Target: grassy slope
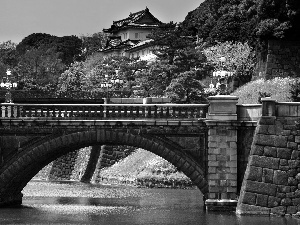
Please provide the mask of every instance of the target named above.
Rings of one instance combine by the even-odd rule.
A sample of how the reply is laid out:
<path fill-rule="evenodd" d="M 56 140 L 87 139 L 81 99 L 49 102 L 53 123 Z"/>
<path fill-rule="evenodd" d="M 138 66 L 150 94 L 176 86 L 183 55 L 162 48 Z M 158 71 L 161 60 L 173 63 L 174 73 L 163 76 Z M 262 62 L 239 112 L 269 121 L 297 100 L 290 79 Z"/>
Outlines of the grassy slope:
<path fill-rule="evenodd" d="M 100 173 L 103 180 L 109 183 L 113 182 L 122 183 L 129 183 L 140 186 L 153 187 L 186 187 L 192 185 L 190 181 L 183 173 L 178 171 L 174 166 L 162 158 L 148 151 L 140 149 L 137 149 L 136 151 L 127 157 L 110 167 L 102 169 Z"/>
<path fill-rule="evenodd" d="M 291 100 L 291 96 L 290 92 L 291 88 L 291 84 L 295 82 L 295 79 L 291 78 L 281 78 L 279 77 L 269 80 L 260 79 L 253 81 L 250 82 L 237 89 L 236 91 L 231 94 L 239 97 L 239 103 L 242 104 L 255 104 L 259 103 L 260 94 L 265 94 L 280 102 L 290 102 Z"/>

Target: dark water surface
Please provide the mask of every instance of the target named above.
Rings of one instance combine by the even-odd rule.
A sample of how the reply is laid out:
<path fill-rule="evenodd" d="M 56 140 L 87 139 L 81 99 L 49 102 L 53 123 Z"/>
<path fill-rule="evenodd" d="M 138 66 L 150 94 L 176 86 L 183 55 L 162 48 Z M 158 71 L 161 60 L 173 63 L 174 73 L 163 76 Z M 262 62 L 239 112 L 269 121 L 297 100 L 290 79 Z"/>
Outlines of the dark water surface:
<path fill-rule="evenodd" d="M 34 181 L 29 183 L 23 191 L 23 206 L 19 208 L 12 208 L 0 209 L 0 224 L 103 224 L 107 225 L 114 224 L 125 224 L 129 225 L 140 224 L 162 224 L 183 225 L 187 224 L 216 225 L 293 225 L 300 224 L 300 220 L 291 218 L 279 217 L 238 216 L 233 213 L 208 213 L 203 210 L 203 205 L 202 196 L 199 190 L 163 189 L 145 189 L 132 187 L 99 185 L 95 185 L 72 182 L 55 183 Z"/>

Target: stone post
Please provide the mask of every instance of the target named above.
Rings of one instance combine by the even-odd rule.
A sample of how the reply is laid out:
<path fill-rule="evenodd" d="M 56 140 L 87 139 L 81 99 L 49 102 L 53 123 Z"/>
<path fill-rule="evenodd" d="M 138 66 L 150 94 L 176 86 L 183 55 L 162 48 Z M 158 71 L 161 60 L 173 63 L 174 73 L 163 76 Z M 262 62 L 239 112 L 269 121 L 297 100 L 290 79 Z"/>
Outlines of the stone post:
<path fill-rule="evenodd" d="M 236 105 L 239 97 L 224 95 L 218 95 L 216 96 L 212 96 L 208 98 L 210 104 L 207 119 L 205 122 L 209 129 L 208 134 L 208 172 L 207 177 L 209 188 L 209 192 L 206 198 L 205 204 L 207 210 L 235 210 L 237 203 L 237 109 Z"/>

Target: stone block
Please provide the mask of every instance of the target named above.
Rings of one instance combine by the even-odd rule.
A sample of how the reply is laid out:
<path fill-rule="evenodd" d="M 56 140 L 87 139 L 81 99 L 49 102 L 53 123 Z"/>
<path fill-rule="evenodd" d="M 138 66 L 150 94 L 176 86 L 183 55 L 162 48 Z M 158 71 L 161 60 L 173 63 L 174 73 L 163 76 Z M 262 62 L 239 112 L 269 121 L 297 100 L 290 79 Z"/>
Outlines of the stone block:
<path fill-rule="evenodd" d="M 208 167 L 208 173 L 211 174 L 215 174 L 216 172 L 216 167 Z"/>
<path fill-rule="evenodd" d="M 293 214 L 297 213 L 298 209 L 297 206 L 288 206 L 286 212 L 286 214 Z"/>
<path fill-rule="evenodd" d="M 289 166 L 291 169 L 298 168 L 300 167 L 300 160 L 289 160 L 288 163 L 289 161 Z"/>
<path fill-rule="evenodd" d="M 287 184 L 283 185 L 278 185 L 277 189 L 278 187 L 278 192 L 287 193 L 291 192 L 291 187 L 290 186 L 286 186 Z"/>
<path fill-rule="evenodd" d="M 216 161 L 217 157 L 217 155 L 208 155 L 208 161 Z"/>
<path fill-rule="evenodd" d="M 236 175 L 237 171 L 237 167 L 230 167 L 230 173 L 235 173 Z"/>
<path fill-rule="evenodd" d="M 220 154 L 220 149 L 218 148 L 209 148 L 208 150 L 208 154 L 216 155 Z"/>
<path fill-rule="evenodd" d="M 286 148 L 277 148 L 277 157 L 283 159 L 291 159 L 292 149 Z"/>
<path fill-rule="evenodd" d="M 300 136 L 295 136 L 295 141 L 296 143 L 300 143 Z"/>
<path fill-rule="evenodd" d="M 278 206 L 271 209 L 271 214 L 283 216 L 286 214 L 286 208 L 288 207 L 282 206 Z"/>
<path fill-rule="evenodd" d="M 274 184 L 264 183 L 255 181 L 247 180 L 245 190 L 246 191 L 259 194 L 263 194 L 273 196 L 275 196 L 276 192 L 276 185 Z"/>
<path fill-rule="evenodd" d="M 294 159 L 300 159 L 300 151 L 298 150 L 293 150 L 291 156 L 292 161 Z"/>
<path fill-rule="evenodd" d="M 284 148 L 287 147 L 287 136 L 283 136 L 279 135 L 280 136 L 276 136 L 275 141 L 275 145 L 276 147 L 280 147 Z"/>
<path fill-rule="evenodd" d="M 287 184 L 288 183 L 288 179 L 289 177 L 287 172 L 286 171 L 276 170 L 274 172 L 274 180 L 273 178 L 274 184 L 283 185 Z"/>
<path fill-rule="evenodd" d="M 261 117 L 260 121 L 259 119 L 259 124 L 262 125 L 275 125 L 275 119 L 277 118 L 273 117 L 268 117 L 270 116 L 266 117 Z"/>
<path fill-rule="evenodd" d="M 208 163 L 208 167 L 218 167 L 219 165 L 219 161 L 209 161 Z"/>
<path fill-rule="evenodd" d="M 286 159 L 280 159 L 280 164 L 279 162 L 280 166 L 288 166 L 288 160 Z"/>
<path fill-rule="evenodd" d="M 264 207 L 267 207 L 268 201 L 268 195 L 257 194 L 256 199 L 256 205 Z"/>
<path fill-rule="evenodd" d="M 292 204 L 295 206 L 300 206 L 300 198 L 293 198 L 292 200 Z"/>
<path fill-rule="evenodd" d="M 276 158 L 262 156 L 258 156 L 254 155 L 253 156 L 249 156 L 252 158 L 251 163 L 251 165 L 259 167 L 267 168 L 272 169 L 278 169 L 279 167 L 279 165 L 280 159 Z"/>
<path fill-rule="evenodd" d="M 262 168 L 260 167 L 250 166 L 249 175 L 248 174 L 248 179 L 254 181 L 262 181 Z"/>
<path fill-rule="evenodd" d="M 237 155 L 230 155 L 229 158 L 230 161 L 237 161 Z"/>
<path fill-rule="evenodd" d="M 228 161 L 230 162 L 226 162 L 226 167 L 237 168 L 237 161 Z"/>
<path fill-rule="evenodd" d="M 294 150 L 297 150 L 298 148 L 298 144 L 295 142 L 287 142 L 287 148 Z"/>
<path fill-rule="evenodd" d="M 269 125 L 268 128 L 267 133 L 273 135 L 277 134 L 276 133 L 276 126 L 274 125 Z"/>
<path fill-rule="evenodd" d="M 236 152 L 237 147 L 237 143 L 235 142 L 230 142 L 229 145 L 230 148 L 235 150 Z"/>
<path fill-rule="evenodd" d="M 288 176 L 292 177 L 296 177 L 296 176 L 298 173 L 297 169 L 290 169 L 287 171 L 288 175 Z"/>
<path fill-rule="evenodd" d="M 217 148 L 218 147 L 218 143 L 213 141 L 209 141 L 208 143 L 208 147 L 211 148 Z"/>
<path fill-rule="evenodd" d="M 229 183 L 229 180 L 237 180 L 237 175 L 235 174 L 226 174 L 226 178 Z"/>
<path fill-rule="evenodd" d="M 288 185 L 293 186 L 294 186 L 298 185 L 298 181 L 294 178 L 292 177 L 288 177 Z"/>
<path fill-rule="evenodd" d="M 239 215 L 248 215 L 246 214 L 253 215 L 269 215 L 270 213 L 270 209 L 266 207 L 264 207 L 252 205 L 241 203 L 239 203 L 237 207 L 236 212 Z"/>
<path fill-rule="evenodd" d="M 258 125 L 256 129 L 258 134 L 268 134 L 268 130 L 269 126 L 267 125 Z"/>
<path fill-rule="evenodd" d="M 281 199 L 273 196 L 269 196 L 268 199 L 268 207 L 271 208 L 279 206 L 279 205 L 281 201 Z"/>
<path fill-rule="evenodd" d="M 272 157 L 276 158 L 277 156 L 277 149 L 275 147 L 265 146 L 264 149 L 264 156 Z"/>
<path fill-rule="evenodd" d="M 258 145 L 252 145 L 252 149 L 251 150 L 253 155 L 257 155 L 262 156 L 264 152 L 264 146 Z"/>
<path fill-rule="evenodd" d="M 262 181 L 266 183 L 273 183 L 273 178 L 274 170 L 266 168 L 263 168 L 262 173 Z"/>
<path fill-rule="evenodd" d="M 284 206 L 291 206 L 292 204 L 292 199 L 290 198 L 285 198 L 281 200 L 281 205 Z"/>
<path fill-rule="evenodd" d="M 258 196 L 254 193 L 249 192 L 245 192 L 244 195 L 243 202 L 244 204 L 255 205 L 256 203 L 256 196 Z"/>
<path fill-rule="evenodd" d="M 274 135 L 273 135 L 257 134 L 256 137 L 256 143 L 260 145 L 267 146 L 276 146 L 275 144 L 275 140 L 276 136 Z"/>

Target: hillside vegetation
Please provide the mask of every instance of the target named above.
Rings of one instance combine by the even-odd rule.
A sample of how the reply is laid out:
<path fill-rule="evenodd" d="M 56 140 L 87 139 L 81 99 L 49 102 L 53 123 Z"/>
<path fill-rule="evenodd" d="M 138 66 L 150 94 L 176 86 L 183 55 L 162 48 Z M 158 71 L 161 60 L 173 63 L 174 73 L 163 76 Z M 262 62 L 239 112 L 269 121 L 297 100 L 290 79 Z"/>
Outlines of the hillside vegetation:
<path fill-rule="evenodd" d="M 135 185 L 141 187 L 162 187 L 181 188 L 192 187 L 193 185 L 191 181 L 181 172 L 177 170 L 174 166 L 162 158 L 148 151 L 142 149 L 138 149 L 127 157 L 118 162 L 110 167 L 102 169 L 100 172 L 101 183 L 128 184 Z"/>
<path fill-rule="evenodd" d="M 291 92 L 292 86 L 295 83 L 296 79 L 292 78 L 283 78 L 277 77 L 270 80 L 260 79 L 250 82 L 242 86 L 232 93 L 231 95 L 238 96 L 239 98 L 239 104 L 255 104 L 260 103 L 260 99 L 263 97 L 270 97 L 280 102 L 291 102 L 292 100 Z"/>

